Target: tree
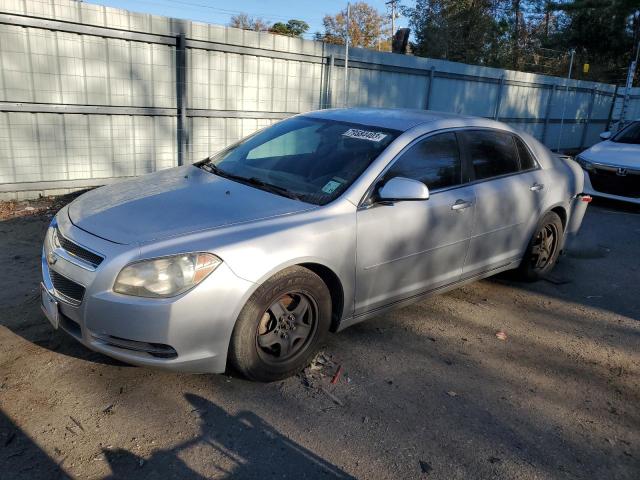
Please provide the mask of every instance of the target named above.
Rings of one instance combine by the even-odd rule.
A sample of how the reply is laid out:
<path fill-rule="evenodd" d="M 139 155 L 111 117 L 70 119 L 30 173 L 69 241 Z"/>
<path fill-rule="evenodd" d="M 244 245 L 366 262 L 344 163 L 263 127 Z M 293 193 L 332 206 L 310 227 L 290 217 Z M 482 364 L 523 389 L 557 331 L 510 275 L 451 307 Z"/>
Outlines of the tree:
<path fill-rule="evenodd" d="M 305 22 L 301 20 L 291 19 L 286 24 L 281 22 L 275 22 L 269 30 L 272 33 L 294 37 L 300 37 L 309 30 L 309 25 Z"/>
<path fill-rule="evenodd" d="M 384 29 L 388 23 L 387 19 L 383 16 L 374 8 L 364 2 L 358 2 L 351 5 L 350 18 L 349 24 L 347 27 L 347 10 L 345 9 L 334 15 L 325 15 L 323 19 L 324 33 L 316 33 L 315 39 L 336 44 L 344 44 L 348 33 L 351 46 L 367 48 L 378 48 L 385 37 Z"/>
<path fill-rule="evenodd" d="M 595 68 L 590 74 L 592 79 L 596 74 L 602 80 L 622 83 L 626 74 L 626 69 L 640 40 L 640 2 L 636 0 L 574 0 L 569 2 L 555 3 L 551 6 L 566 17 L 566 27 L 549 40 L 564 49 L 575 48 L 580 60 L 588 60 Z"/>
<path fill-rule="evenodd" d="M 414 7 L 402 9 L 408 18 L 416 41 L 413 47 L 415 54 L 435 58 L 563 76 L 567 74 L 570 49 L 576 49 L 573 77 L 613 83 L 623 83 L 627 67 L 640 40 L 640 0 L 416 0 Z M 588 74 L 578 67 L 585 63 L 591 64 Z"/>
<path fill-rule="evenodd" d="M 416 39 L 413 52 L 419 55 L 471 63 L 489 64 L 500 63 L 507 37 L 508 24 L 501 18 L 499 0 L 417 0 L 414 8 L 404 8 L 403 12 L 409 18 L 409 22 Z"/>
<path fill-rule="evenodd" d="M 267 23 L 262 19 L 258 17 L 253 17 L 245 13 L 241 13 L 231 17 L 230 21 L 229 26 L 236 28 L 247 30 L 258 31 L 265 31 L 269 28 Z"/>

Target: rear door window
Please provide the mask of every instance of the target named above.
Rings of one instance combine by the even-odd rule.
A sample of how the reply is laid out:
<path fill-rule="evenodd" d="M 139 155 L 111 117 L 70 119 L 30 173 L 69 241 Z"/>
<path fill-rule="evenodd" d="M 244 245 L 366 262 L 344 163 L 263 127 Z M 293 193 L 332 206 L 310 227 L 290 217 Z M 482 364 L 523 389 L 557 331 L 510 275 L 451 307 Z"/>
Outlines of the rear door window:
<path fill-rule="evenodd" d="M 510 133 L 488 130 L 473 130 L 464 132 L 464 137 L 468 153 L 476 180 L 486 179 L 508 174 L 514 173 L 519 171 L 519 165 L 517 149 L 512 135 Z"/>

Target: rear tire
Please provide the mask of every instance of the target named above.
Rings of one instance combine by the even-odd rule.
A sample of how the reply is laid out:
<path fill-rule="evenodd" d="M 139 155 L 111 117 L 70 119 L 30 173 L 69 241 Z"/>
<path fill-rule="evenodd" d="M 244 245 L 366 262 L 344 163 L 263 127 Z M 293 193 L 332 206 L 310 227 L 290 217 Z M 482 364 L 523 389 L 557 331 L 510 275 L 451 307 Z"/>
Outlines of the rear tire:
<path fill-rule="evenodd" d="M 295 266 L 283 270 L 264 282 L 249 299 L 240 313 L 232 334 L 228 359 L 232 367 L 249 379 L 265 382 L 280 380 L 296 374 L 308 365 L 326 336 L 331 322 L 331 297 L 328 288 L 320 277 L 306 268 Z"/>
<path fill-rule="evenodd" d="M 562 222 L 559 216 L 554 212 L 547 212 L 541 219 L 536 228 L 535 232 L 528 245 L 521 263 L 517 271 L 519 277 L 524 280 L 530 282 L 539 280 L 547 276 L 555 266 L 562 247 L 562 240 L 564 236 Z"/>

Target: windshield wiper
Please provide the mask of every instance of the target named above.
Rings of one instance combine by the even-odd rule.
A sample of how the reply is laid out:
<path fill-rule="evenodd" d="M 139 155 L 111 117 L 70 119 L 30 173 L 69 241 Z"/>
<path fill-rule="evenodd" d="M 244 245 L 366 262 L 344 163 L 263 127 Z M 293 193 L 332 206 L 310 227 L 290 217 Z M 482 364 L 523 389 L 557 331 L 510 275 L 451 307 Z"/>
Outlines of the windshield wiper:
<path fill-rule="evenodd" d="M 263 181 L 255 177 L 245 178 L 241 177 L 244 182 L 251 185 L 259 187 L 272 193 L 275 193 L 292 199 L 299 200 L 301 199 L 301 196 L 283 187 L 271 184 Z"/>
<path fill-rule="evenodd" d="M 237 181 L 241 183 L 257 187 L 266 191 L 297 200 L 301 200 L 301 196 L 285 188 L 265 182 L 255 177 L 248 178 L 227 172 L 221 169 L 212 163 L 203 163 L 198 166 L 203 169 L 209 172 L 222 177 Z"/>

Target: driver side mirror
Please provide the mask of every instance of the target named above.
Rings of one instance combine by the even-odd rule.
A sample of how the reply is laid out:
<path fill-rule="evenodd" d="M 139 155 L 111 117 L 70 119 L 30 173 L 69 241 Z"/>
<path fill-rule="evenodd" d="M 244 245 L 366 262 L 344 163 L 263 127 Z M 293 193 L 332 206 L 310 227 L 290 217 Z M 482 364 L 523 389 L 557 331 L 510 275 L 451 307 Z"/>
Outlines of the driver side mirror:
<path fill-rule="evenodd" d="M 377 201 L 389 202 L 400 201 L 420 201 L 429 199 L 429 188 L 421 182 L 417 180 L 401 177 L 395 177 L 388 180 L 378 191 L 376 198 Z"/>
<path fill-rule="evenodd" d="M 600 133 L 599 137 L 603 140 L 608 140 L 611 136 L 612 135 L 610 131 L 608 131 Z"/>

